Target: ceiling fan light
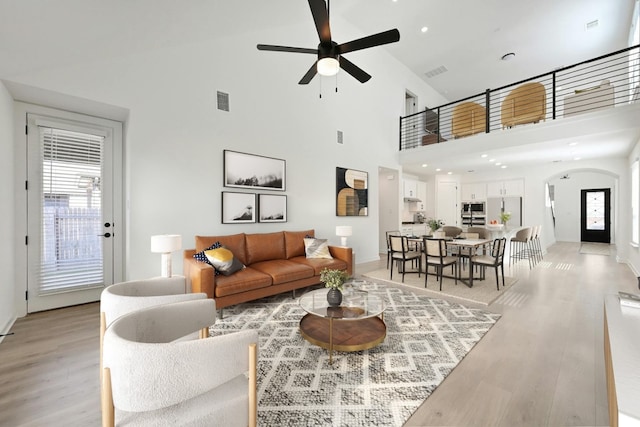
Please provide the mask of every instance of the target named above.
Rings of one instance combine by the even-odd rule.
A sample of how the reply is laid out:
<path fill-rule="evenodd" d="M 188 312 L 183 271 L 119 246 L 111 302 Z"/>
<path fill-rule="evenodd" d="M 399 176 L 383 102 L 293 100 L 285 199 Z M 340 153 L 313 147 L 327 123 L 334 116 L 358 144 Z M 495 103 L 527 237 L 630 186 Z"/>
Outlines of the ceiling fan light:
<path fill-rule="evenodd" d="M 339 62 L 336 58 L 330 57 L 326 57 L 317 61 L 317 70 L 318 74 L 325 76 L 332 76 L 337 74 L 339 70 L 340 66 L 339 67 Z"/>

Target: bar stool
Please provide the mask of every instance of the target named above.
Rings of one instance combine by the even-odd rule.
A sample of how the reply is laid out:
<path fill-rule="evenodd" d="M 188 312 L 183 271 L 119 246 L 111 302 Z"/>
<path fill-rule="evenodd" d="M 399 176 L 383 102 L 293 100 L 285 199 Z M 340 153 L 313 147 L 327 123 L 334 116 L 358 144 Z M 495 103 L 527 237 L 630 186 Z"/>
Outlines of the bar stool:
<path fill-rule="evenodd" d="M 532 227 L 528 227 L 520 230 L 510 239 L 510 266 L 512 260 L 519 261 L 527 258 L 529 262 L 529 267 L 532 268 L 532 262 L 529 251 L 529 243 L 531 239 L 532 231 Z"/>

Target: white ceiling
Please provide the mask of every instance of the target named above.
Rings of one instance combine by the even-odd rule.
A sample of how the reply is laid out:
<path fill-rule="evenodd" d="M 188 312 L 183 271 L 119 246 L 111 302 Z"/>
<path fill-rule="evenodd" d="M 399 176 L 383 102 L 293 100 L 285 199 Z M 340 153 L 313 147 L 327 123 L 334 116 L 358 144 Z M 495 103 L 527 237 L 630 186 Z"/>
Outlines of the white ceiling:
<path fill-rule="evenodd" d="M 627 46 L 634 0 L 451 0 L 447 1 L 407 0 L 331 0 L 331 17 L 340 17 L 332 28 L 334 38 L 338 43 L 348 41 L 339 37 L 347 32 L 360 31 L 356 38 L 398 27 L 401 35 L 400 42 L 370 50 L 373 55 L 377 49 L 385 49 L 450 101 L 459 99 L 614 51 Z M 260 1 L 256 0 L 108 0 L 0 0 L 0 79 L 11 80 L 32 72 L 130 54 L 145 50 L 225 37 L 232 42 L 234 34 L 254 32 L 266 34 L 259 42 L 314 48 L 317 38 L 307 2 L 303 0 Z M 610 145 L 628 147 L 637 132 L 632 129 L 611 136 L 618 141 Z M 268 37 L 268 28 L 291 28 L 289 40 L 273 40 Z M 442 66 L 449 70 L 429 79 L 424 73 Z M 296 84 L 306 69 L 291 69 L 292 84 Z M 521 146 L 509 161 L 516 162 L 522 156 L 532 156 Z M 500 56 L 513 51 L 516 58 L 503 62 Z M 352 25 L 351 29 L 336 28 L 341 19 Z M 586 24 L 595 20 L 599 23 L 593 30 L 586 30 Z M 476 169 L 483 165 L 470 163 L 464 167 Z M 377 70 L 366 70 L 375 78 Z M 419 30 L 424 26 L 428 27 L 426 34 Z"/>

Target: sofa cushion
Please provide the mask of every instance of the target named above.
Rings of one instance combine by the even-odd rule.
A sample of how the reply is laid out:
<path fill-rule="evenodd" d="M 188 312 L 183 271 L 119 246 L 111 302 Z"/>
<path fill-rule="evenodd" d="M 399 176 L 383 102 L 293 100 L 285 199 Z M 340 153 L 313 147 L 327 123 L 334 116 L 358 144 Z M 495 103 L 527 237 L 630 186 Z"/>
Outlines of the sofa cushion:
<path fill-rule="evenodd" d="M 214 244 L 215 242 L 219 242 L 232 252 L 238 259 L 241 263 L 247 265 L 248 263 L 246 258 L 245 241 L 245 233 L 239 233 L 239 234 L 219 236 L 195 236 L 196 252 L 200 252 Z"/>
<path fill-rule="evenodd" d="M 314 229 L 309 230 L 296 232 L 288 231 L 284 231 L 285 245 L 285 249 L 286 259 L 289 259 L 293 257 L 305 255 L 305 251 L 304 238 L 308 236 L 314 237 Z"/>
<path fill-rule="evenodd" d="M 209 263 L 220 273 L 227 276 L 235 273 L 241 270 L 245 267 L 230 250 L 224 247 L 219 247 L 203 251 Z"/>
<path fill-rule="evenodd" d="M 250 267 L 247 267 L 230 276 L 216 276 L 215 297 L 222 297 L 249 291 L 270 286 L 272 283 L 272 278 L 267 274 L 261 272 Z"/>
<path fill-rule="evenodd" d="M 251 264 L 251 268 L 271 276 L 274 285 L 290 282 L 302 279 L 310 278 L 314 276 L 314 269 L 310 266 L 297 263 L 282 259 L 283 260 L 270 260 Z"/>
<path fill-rule="evenodd" d="M 304 241 L 305 249 L 305 253 L 307 258 L 319 258 L 332 259 L 329 249 L 328 244 L 326 239 L 305 238 Z"/>
<path fill-rule="evenodd" d="M 332 269 L 347 270 L 347 263 L 339 259 L 335 258 L 331 259 L 315 258 L 308 258 L 305 256 L 291 258 L 289 261 L 305 265 L 312 268 L 314 272 L 314 275 L 320 275 L 321 270 L 325 268 Z"/>
<path fill-rule="evenodd" d="M 250 265 L 264 261 L 280 259 L 285 259 L 285 249 L 284 232 L 276 232 L 274 233 L 246 234 L 245 236 L 246 247 L 246 254 L 247 258 L 245 264 Z"/>

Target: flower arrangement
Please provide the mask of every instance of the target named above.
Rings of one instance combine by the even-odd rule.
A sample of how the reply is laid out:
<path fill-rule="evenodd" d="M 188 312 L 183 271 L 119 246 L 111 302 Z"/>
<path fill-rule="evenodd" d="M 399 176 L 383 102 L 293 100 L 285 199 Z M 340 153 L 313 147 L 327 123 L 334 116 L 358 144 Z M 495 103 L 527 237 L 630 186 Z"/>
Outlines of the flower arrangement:
<path fill-rule="evenodd" d="M 348 275 L 346 271 L 341 270 L 324 268 L 325 269 L 321 270 L 320 281 L 324 283 L 326 288 L 336 289 L 342 291 L 343 285 L 348 278 Z"/>
<path fill-rule="evenodd" d="M 436 219 L 430 218 L 427 222 L 428 225 L 432 231 L 435 231 L 442 227 L 442 226 L 446 224 L 441 220 L 440 219 Z"/>
<path fill-rule="evenodd" d="M 505 224 L 510 220 L 511 216 L 511 212 L 502 212 L 500 215 L 501 222 L 504 224 Z"/>

